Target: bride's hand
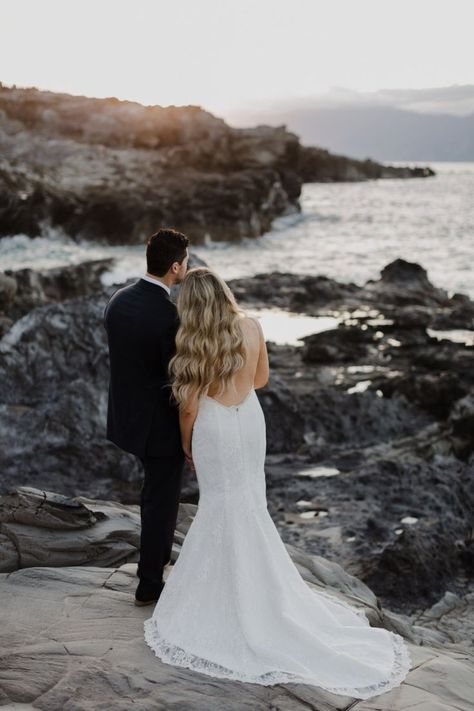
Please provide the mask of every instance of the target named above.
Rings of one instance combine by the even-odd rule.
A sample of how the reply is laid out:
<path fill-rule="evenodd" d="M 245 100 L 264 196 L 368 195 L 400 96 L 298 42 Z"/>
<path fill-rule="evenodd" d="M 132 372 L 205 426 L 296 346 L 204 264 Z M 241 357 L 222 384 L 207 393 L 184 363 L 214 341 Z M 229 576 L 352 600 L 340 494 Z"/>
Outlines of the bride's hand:
<path fill-rule="evenodd" d="M 194 471 L 195 469 L 191 451 L 187 449 L 184 449 L 185 460 L 187 465 Z"/>

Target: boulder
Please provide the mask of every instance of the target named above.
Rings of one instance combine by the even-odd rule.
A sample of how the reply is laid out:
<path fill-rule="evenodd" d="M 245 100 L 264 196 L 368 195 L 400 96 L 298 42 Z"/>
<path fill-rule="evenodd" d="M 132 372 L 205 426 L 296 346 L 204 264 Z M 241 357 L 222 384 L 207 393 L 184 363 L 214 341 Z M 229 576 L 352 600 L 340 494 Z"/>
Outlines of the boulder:
<path fill-rule="evenodd" d="M 49 303 L 55 303 L 78 297 L 90 295 L 103 290 L 101 276 L 112 268 L 114 260 L 112 258 L 93 260 L 44 270 L 22 269 L 13 271 L 9 269 L 0 275 L 0 307 L 12 320 L 17 320 L 37 306 Z M 3 284 L 8 281 L 13 286 L 10 297 L 2 301 L 1 292 Z"/>
<path fill-rule="evenodd" d="M 140 510 L 138 505 L 125 505 L 111 501 L 89 499 L 85 497 L 71 497 L 32 487 L 20 487 L 0 496 L 0 572 L 10 572 L 18 569 L 45 565 L 55 567 L 90 564 L 102 567 L 117 566 L 130 561 L 137 562 L 140 542 Z M 182 503 L 180 506 L 175 540 L 182 542 L 182 532 L 189 525 L 190 517 L 195 511 L 195 506 Z"/>
<path fill-rule="evenodd" d="M 377 296 L 381 303 L 389 303 L 398 307 L 409 306 L 441 307 L 449 305 L 450 301 L 446 290 L 434 286 L 428 278 L 426 270 L 419 264 L 398 258 L 384 267 L 381 272 L 380 280 L 368 280 L 364 287 L 367 292 Z M 409 318 L 409 314 L 405 314 L 405 318 Z M 420 319 L 420 313 L 416 318 Z"/>
<path fill-rule="evenodd" d="M 320 363 L 356 362 L 368 356 L 371 345 L 375 343 L 373 332 L 352 326 L 341 325 L 336 329 L 326 330 L 303 338 L 304 346 L 301 355 L 303 362 Z"/>

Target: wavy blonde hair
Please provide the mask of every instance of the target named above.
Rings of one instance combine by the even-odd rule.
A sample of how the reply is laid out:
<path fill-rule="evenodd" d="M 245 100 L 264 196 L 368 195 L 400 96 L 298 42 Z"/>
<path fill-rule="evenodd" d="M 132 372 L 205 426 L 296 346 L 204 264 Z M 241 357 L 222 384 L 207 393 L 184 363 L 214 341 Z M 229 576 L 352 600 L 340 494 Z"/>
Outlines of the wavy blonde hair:
<path fill-rule="evenodd" d="M 199 398 L 213 382 L 219 382 L 218 395 L 222 394 L 229 383 L 233 381 L 233 375 L 245 365 L 245 349 L 243 335 L 239 321 L 244 312 L 239 307 L 229 287 L 220 276 L 207 267 L 195 267 L 187 272 L 181 284 L 177 302 L 177 307 L 180 324 L 176 337 L 176 352 L 169 364 L 169 370 L 172 380 L 172 394 L 181 409 L 191 396 L 195 394 Z"/>

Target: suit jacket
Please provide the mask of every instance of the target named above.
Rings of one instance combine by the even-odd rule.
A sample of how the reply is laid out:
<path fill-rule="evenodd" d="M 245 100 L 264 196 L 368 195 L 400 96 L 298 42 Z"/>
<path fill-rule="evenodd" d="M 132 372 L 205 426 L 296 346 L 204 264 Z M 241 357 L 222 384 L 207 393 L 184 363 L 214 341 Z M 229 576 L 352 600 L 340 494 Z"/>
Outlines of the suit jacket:
<path fill-rule="evenodd" d="M 179 323 L 176 308 L 165 289 L 144 279 L 140 279 L 131 285 L 118 289 L 111 297 L 104 311 L 104 325 L 107 332 L 110 363 L 110 373 L 106 438 L 122 449 L 141 457 L 177 454 L 181 449 L 178 407 L 171 398 L 170 380 L 166 368 L 175 350 L 175 336 Z"/>

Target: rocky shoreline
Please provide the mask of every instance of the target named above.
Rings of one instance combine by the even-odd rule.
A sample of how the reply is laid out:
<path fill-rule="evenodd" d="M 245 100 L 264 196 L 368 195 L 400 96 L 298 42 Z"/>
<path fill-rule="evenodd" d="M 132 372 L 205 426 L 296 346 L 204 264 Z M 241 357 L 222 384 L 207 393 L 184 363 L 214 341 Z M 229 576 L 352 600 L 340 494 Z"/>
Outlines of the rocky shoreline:
<path fill-rule="evenodd" d="M 305 338 L 302 346 L 268 344 L 271 369 L 270 385 L 257 392 L 267 420 L 267 485 L 269 508 L 285 541 L 334 560 L 369 584 L 387 605 L 405 613 L 420 614 L 448 592 L 463 598 L 473 592 L 474 430 L 474 347 L 468 336 L 474 333 L 474 303 L 464 294 L 448 294 L 430 283 L 422 266 L 397 259 L 382 270 L 380 279 L 361 285 L 340 283 L 322 276 L 302 276 L 274 273 L 229 282 L 243 308 L 273 307 L 319 318 L 333 317 L 338 326 Z M 112 265 L 107 260 L 36 273 L 26 269 L 0 275 L 0 323 L 4 329 L 0 344 L 0 462 L 3 492 L 22 484 L 73 496 L 80 493 L 91 498 L 137 503 L 142 472 L 135 458 L 122 452 L 104 439 L 108 375 L 107 349 L 102 317 L 106 302 L 117 286 L 102 288 L 99 276 Z M 187 473 L 182 501 L 197 503 L 196 479 Z"/>
<path fill-rule="evenodd" d="M 285 126 L 236 129 L 198 106 L 173 107 L 147 106 L 115 99 L 96 99 L 0 85 L 0 237 L 22 233 L 34 237 L 53 227 L 75 238 L 115 244 L 138 244 L 155 231 L 157 225 L 170 224 L 188 234 L 195 245 L 210 239 L 217 241 L 256 237 L 269 230 L 274 217 L 300 212 L 299 198 L 303 181 L 347 181 L 386 178 L 424 178 L 434 174 L 430 168 L 395 167 L 333 155 L 319 148 L 302 146 L 297 135 L 286 130 Z"/>
<path fill-rule="evenodd" d="M 474 640 L 474 397 L 474 303 L 464 294 L 451 294 L 431 284 L 422 266 L 397 259 L 383 268 L 379 279 L 362 284 L 342 283 L 321 275 L 263 274 L 229 283 L 243 309 L 273 308 L 314 317 L 316 332 L 297 346 L 268 342 L 271 371 L 270 383 L 257 393 L 267 421 L 267 497 L 270 512 L 293 558 L 311 583 L 336 589 L 370 608 L 374 624 L 393 625 L 416 645 L 415 679 L 396 696 L 387 695 L 387 705 L 337 705 L 338 699 L 314 696 L 305 689 L 287 692 L 282 708 L 315 708 L 405 709 L 418 687 L 427 708 L 468 709 L 471 651 Z M 70 635 L 69 594 L 88 601 L 104 619 L 103 640 L 110 649 L 122 649 L 106 611 L 110 604 L 121 610 L 133 591 L 138 535 L 138 500 L 142 474 L 136 460 L 104 439 L 108 373 L 106 340 L 102 322 L 104 305 L 119 285 L 103 288 L 100 276 L 113 266 L 110 260 L 98 261 L 44 271 L 23 270 L 0 273 L 0 569 L 0 587 L 10 609 L 11 650 L 18 650 L 19 605 L 30 604 L 30 587 L 53 599 L 60 616 L 61 641 L 40 637 L 48 660 L 60 643 L 78 680 L 81 672 L 69 658 L 77 647 Z M 35 708 L 61 708 L 69 689 L 60 655 L 46 683 L 20 687 L 11 682 L 19 651 L 8 656 L 6 681 L 0 678 L 3 699 L 35 703 Z M 177 553 L 198 501 L 195 477 L 187 471 L 175 541 Z M 138 646 L 132 667 L 111 652 L 111 659 L 122 665 L 116 684 L 132 683 L 134 697 L 141 694 L 131 681 L 146 662 Z M 194 708 L 196 700 L 185 671 L 176 671 L 176 694 Z M 98 692 L 110 701 L 110 667 L 102 661 Z M 20 658 L 34 671 L 46 660 L 33 649 Z M 92 667 L 98 664 L 97 649 L 87 640 L 79 641 Z M 135 615 L 126 634 L 126 648 L 141 635 Z M 318 331 L 318 320 L 331 318 L 336 327 Z M 447 681 L 433 691 L 434 678 L 440 672 Z M 268 708 L 254 692 L 252 708 Z M 158 681 L 170 673 L 154 666 Z"/>

